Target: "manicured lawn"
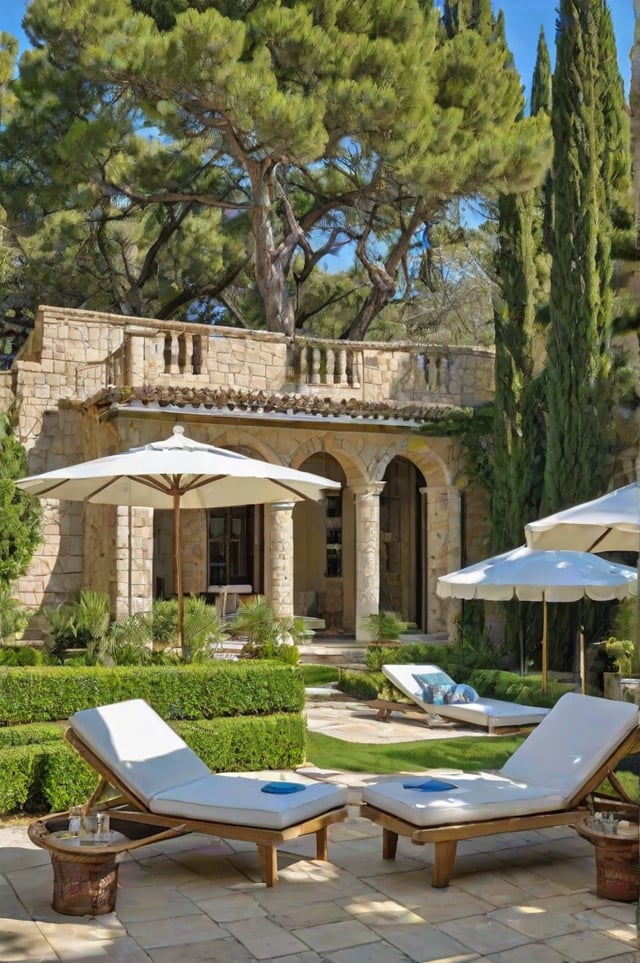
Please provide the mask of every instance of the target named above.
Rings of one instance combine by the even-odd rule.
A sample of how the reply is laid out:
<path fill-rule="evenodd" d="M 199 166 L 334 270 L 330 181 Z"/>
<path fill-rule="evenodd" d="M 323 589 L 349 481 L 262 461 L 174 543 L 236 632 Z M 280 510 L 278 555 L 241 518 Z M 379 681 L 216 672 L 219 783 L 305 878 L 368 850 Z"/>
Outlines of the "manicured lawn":
<path fill-rule="evenodd" d="M 434 768 L 463 769 L 468 771 L 499 770 L 525 737 L 514 735 L 487 738 L 479 737 L 444 739 L 394 744 L 367 744 L 348 742 L 317 733 L 307 732 L 307 761 L 321 768 L 379 774 L 419 771 Z M 640 801 L 640 780 L 633 772 L 619 771 L 617 775 L 624 788 L 632 798 Z M 607 783 L 602 788 L 607 792 L 612 791 Z"/>
<path fill-rule="evenodd" d="M 522 736 L 512 735 L 488 738 L 476 737 L 431 740 L 394 744 L 367 744 L 347 742 L 318 733 L 308 732 L 307 760 L 320 768 L 333 768 L 348 771 L 388 774 L 400 771 L 419 771 L 429 768 L 453 768 L 474 771 L 500 768 L 523 740 Z"/>

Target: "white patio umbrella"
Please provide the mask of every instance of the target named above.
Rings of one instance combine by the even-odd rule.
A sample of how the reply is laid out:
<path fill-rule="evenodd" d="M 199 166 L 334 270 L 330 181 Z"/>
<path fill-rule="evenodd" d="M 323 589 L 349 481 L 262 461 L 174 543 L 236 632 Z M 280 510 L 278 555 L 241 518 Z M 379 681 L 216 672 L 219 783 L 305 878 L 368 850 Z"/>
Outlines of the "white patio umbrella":
<path fill-rule="evenodd" d="M 323 490 L 339 488 L 339 483 L 320 476 L 251 458 L 235 452 L 194 441 L 185 435 L 183 426 L 176 425 L 170 438 L 116 454 L 21 479 L 15 483 L 19 488 L 39 497 L 102 504 L 136 506 L 157 509 L 172 509 L 174 513 L 174 554 L 179 620 L 179 640 L 182 645 L 184 620 L 181 554 L 180 549 L 180 508 L 206 508 L 321 499 Z"/>
<path fill-rule="evenodd" d="M 437 594 L 441 597 L 506 601 L 516 598 L 523 601 L 541 601 L 543 606 L 542 669 L 542 689 L 546 692 L 548 663 L 547 654 L 547 602 L 575 602 L 585 596 L 598 601 L 621 599 L 635 593 L 637 582 L 636 569 L 610 562 L 590 553 L 573 551 L 534 550 L 523 546 L 440 577 L 437 586 Z"/>
<path fill-rule="evenodd" d="M 638 484 L 632 483 L 592 500 L 560 511 L 544 518 L 528 523 L 525 527 L 527 546 L 537 549 L 567 549 L 594 552 L 625 551 L 638 551 L 640 535 L 640 510 Z"/>

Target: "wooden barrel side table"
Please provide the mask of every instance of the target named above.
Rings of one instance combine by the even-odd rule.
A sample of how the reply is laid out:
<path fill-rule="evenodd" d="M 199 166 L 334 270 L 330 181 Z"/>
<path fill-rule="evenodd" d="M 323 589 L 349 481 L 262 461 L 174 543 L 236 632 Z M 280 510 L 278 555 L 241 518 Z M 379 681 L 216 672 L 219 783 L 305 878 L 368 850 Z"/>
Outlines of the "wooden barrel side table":
<path fill-rule="evenodd" d="M 598 826 L 598 822 L 589 815 L 582 817 L 574 826 L 579 835 L 588 840 L 595 847 L 596 873 L 596 893 L 601 898 L 625 902 L 636 902 L 640 896 L 640 841 L 637 824 L 635 835 L 621 835 L 605 832 Z"/>

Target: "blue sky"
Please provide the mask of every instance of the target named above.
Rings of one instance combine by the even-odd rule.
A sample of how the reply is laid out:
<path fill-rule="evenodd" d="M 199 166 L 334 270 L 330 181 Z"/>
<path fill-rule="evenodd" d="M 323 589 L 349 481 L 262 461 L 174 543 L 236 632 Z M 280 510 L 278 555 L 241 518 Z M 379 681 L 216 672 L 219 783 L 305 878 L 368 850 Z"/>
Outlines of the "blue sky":
<path fill-rule="evenodd" d="M 556 0 L 494 0 L 494 7 L 504 9 L 508 41 L 524 84 L 528 88 L 530 84 L 535 62 L 535 54 L 539 29 L 543 26 L 552 58 L 554 54 L 554 48 Z M 627 93 L 629 89 L 630 65 L 629 55 L 633 36 L 633 0 L 608 0 L 613 17 L 621 71 Z M 5 30 L 17 36 L 25 42 L 19 26 L 27 4 L 26 0 L 3 0 L 0 15 L 0 30 Z"/>

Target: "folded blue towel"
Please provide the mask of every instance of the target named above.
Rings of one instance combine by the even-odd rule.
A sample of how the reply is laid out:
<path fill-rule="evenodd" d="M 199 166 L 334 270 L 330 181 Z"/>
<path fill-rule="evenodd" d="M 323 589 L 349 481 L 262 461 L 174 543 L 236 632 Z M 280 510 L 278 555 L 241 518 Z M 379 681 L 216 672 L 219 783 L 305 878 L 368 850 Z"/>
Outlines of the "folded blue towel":
<path fill-rule="evenodd" d="M 267 784 L 261 788 L 261 792 L 276 794 L 286 794 L 298 792 L 303 790 L 307 787 L 303 784 L 297 783 L 280 781 Z"/>
<path fill-rule="evenodd" d="M 439 779 L 431 778 L 426 780 L 412 780 L 403 783 L 403 788 L 415 790 L 423 792 L 432 792 L 447 791 L 459 788 L 456 785 Z"/>

